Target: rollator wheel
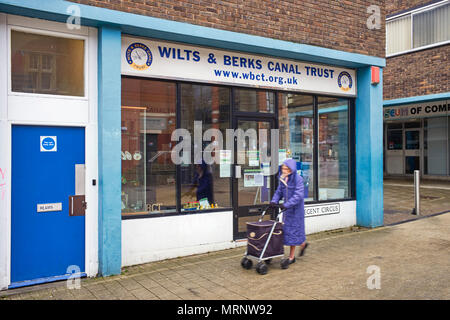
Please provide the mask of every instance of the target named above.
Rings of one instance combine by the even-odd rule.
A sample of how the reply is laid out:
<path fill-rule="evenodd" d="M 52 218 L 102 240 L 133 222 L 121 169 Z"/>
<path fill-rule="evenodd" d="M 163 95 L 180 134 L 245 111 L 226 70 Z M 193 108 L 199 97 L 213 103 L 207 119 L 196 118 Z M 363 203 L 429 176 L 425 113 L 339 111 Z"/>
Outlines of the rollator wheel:
<path fill-rule="evenodd" d="M 263 275 L 267 273 L 268 272 L 268 268 L 266 264 L 262 262 L 259 262 L 256 267 L 256 271 L 260 274 Z"/>
<path fill-rule="evenodd" d="M 252 268 L 253 262 L 249 259 L 245 257 L 241 260 L 241 266 L 246 269 L 248 270 Z"/>
<path fill-rule="evenodd" d="M 263 261 L 267 264 L 271 264 L 272 260 L 273 259 L 268 259 Z"/>

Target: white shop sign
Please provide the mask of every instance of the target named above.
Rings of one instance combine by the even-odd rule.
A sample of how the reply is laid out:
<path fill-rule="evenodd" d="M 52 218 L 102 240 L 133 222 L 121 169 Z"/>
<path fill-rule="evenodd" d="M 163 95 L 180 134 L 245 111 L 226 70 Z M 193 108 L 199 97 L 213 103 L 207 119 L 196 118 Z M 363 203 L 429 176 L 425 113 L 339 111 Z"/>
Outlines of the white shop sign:
<path fill-rule="evenodd" d="M 316 216 L 334 214 L 339 214 L 340 212 L 340 203 L 330 203 L 332 204 L 316 205 L 305 205 L 305 217 Z"/>
<path fill-rule="evenodd" d="M 122 42 L 121 58 L 122 74 L 136 76 L 223 84 L 251 86 L 296 91 L 332 94 L 347 96 L 356 96 L 356 75 L 355 70 L 330 66 L 320 65 L 291 60 L 212 49 L 146 39 L 123 37 Z"/>

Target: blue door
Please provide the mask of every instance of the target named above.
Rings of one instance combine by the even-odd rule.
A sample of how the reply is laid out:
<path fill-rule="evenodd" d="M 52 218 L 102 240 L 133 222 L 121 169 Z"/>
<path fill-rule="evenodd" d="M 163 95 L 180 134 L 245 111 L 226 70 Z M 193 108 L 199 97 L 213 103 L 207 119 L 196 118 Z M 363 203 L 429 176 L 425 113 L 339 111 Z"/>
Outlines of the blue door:
<path fill-rule="evenodd" d="M 11 235 L 11 278 L 12 288 L 16 284 L 32 282 L 36 283 L 50 281 L 58 277 L 63 278 L 73 271 L 68 271 L 69 266 L 78 266 L 81 273 L 85 270 L 85 216 L 69 216 L 69 196 L 75 195 L 75 164 L 85 164 L 85 128 L 67 127 L 27 126 L 16 125 L 12 127 L 12 172 Z"/>

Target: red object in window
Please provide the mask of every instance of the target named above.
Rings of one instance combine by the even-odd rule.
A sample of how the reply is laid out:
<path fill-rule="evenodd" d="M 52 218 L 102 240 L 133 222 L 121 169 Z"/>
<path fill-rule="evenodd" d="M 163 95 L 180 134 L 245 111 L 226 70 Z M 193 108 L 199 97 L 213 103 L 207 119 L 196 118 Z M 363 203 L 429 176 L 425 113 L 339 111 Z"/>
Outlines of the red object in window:
<path fill-rule="evenodd" d="M 372 66 L 371 69 L 371 83 L 374 84 L 378 84 L 380 80 L 380 71 L 379 67 L 376 67 Z"/>

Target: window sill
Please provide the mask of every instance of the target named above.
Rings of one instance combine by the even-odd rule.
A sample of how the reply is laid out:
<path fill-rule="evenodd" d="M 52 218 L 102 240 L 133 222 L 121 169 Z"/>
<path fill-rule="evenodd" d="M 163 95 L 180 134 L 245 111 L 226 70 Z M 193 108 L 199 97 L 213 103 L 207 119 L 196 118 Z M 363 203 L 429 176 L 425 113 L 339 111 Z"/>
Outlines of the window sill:
<path fill-rule="evenodd" d="M 435 48 L 440 46 L 444 46 L 450 44 L 450 40 L 447 40 L 447 41 L 436 43 L 425 46 L 420 47 L 399 52 L 390 54 L 386 54 L 386 59 L 396 57 L 402 55 L 408 54 L 424 50 Z"/>
<path fill-rule="evenodd" d="M 171 217 L 176 216 L 181 216 L 197 214 L 212 213 L 216 213 L 228 211 L 233 211 L 233 207 L 225 207 L 216 209 L 188 211 L 176 212 L 165 213 L 147 214 L 149 213 L 143 214 L 137 214 L 122 216 L 122 220 L 142 219 L 153 218 Z M 318 205 L 322 204 L 339 202 L 356 201 L 356 198 L 346 198 L 342 199 L 332 199 L 316 201 L 310 201 L 303 203 L 308 206 L 313 205 Z"/>
<path fill-rule="evenodd" d="M 222 208 L 204 210 L 200 210 L 184 211 L 180 212 L 160 213 L 153 214 L 149 213 L 143 214 L 123 215 L 122 220 L 140 219 L 153 218 L 169 217 L 178 216 L 192 215 L 195 214 L 214 213 L 227 211 L 231 211 L 234 210 L 230 207 L 226 207 Z"/>

